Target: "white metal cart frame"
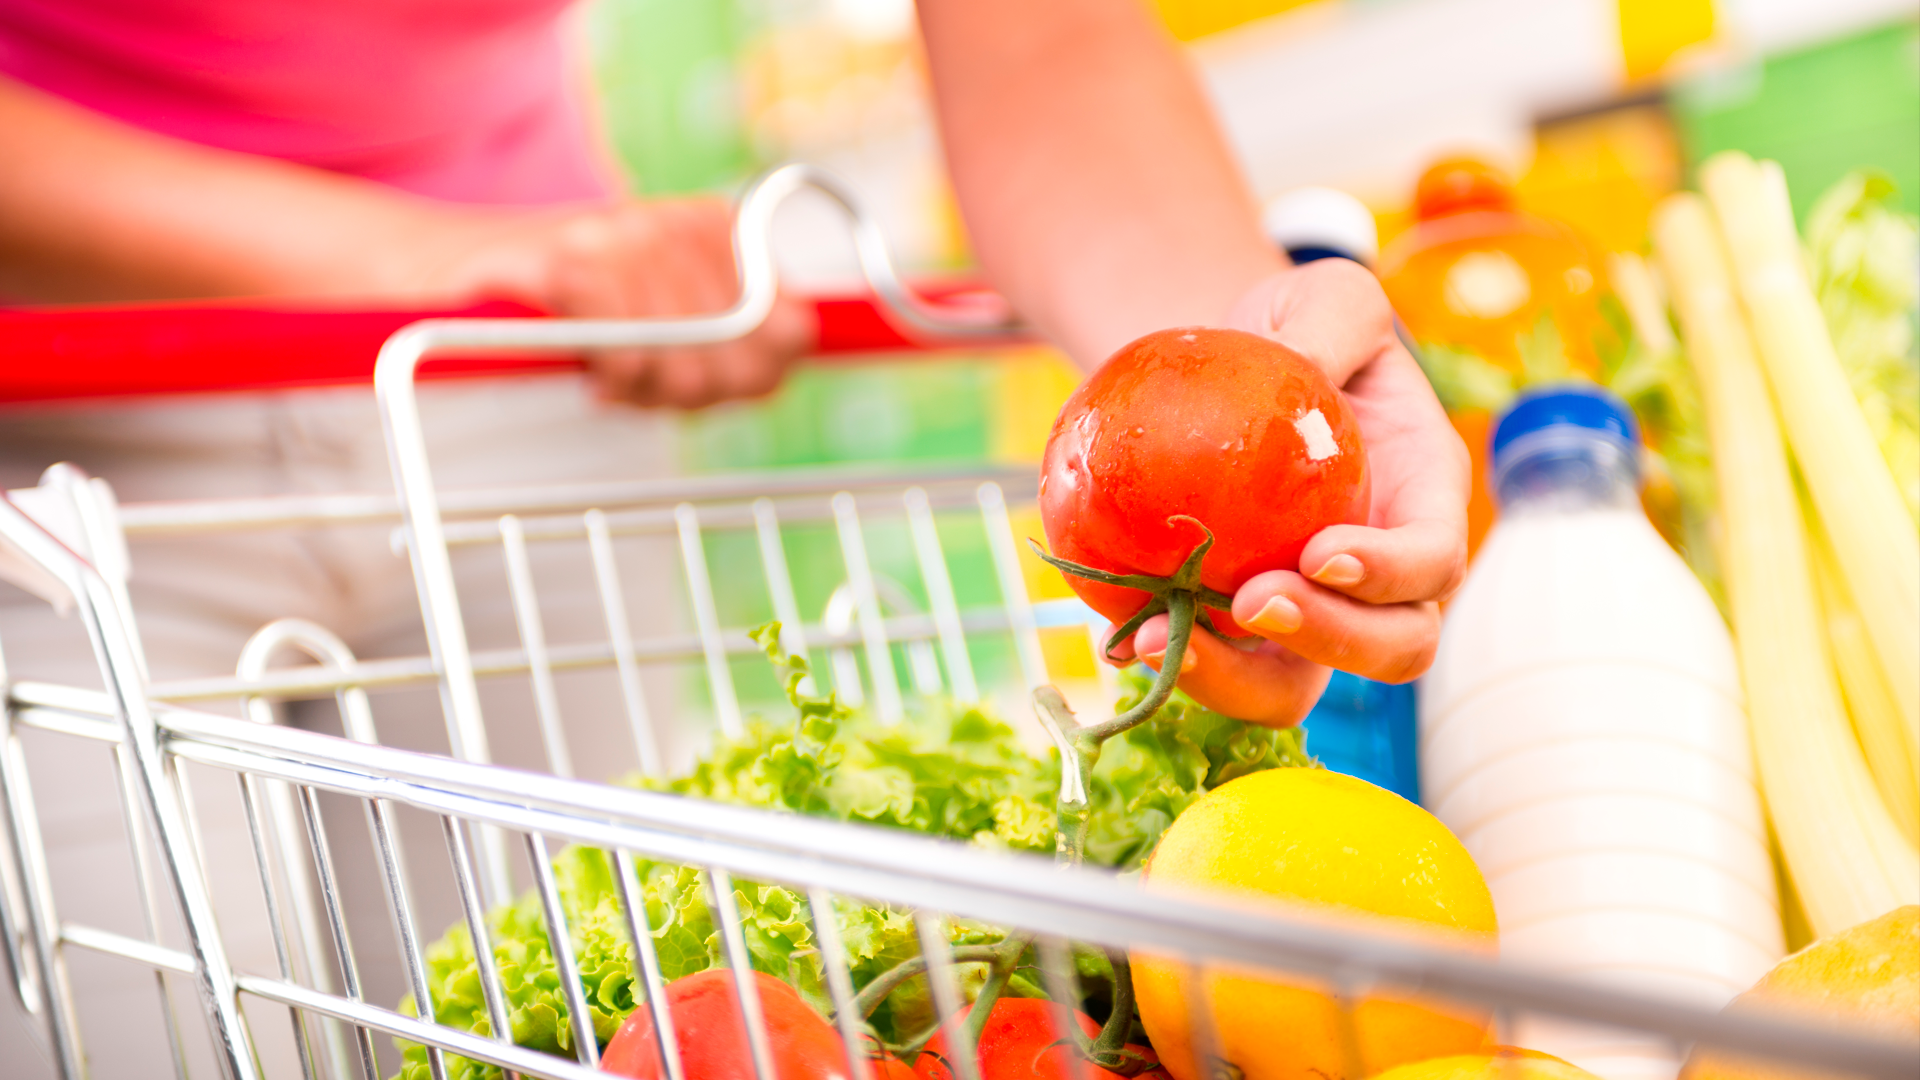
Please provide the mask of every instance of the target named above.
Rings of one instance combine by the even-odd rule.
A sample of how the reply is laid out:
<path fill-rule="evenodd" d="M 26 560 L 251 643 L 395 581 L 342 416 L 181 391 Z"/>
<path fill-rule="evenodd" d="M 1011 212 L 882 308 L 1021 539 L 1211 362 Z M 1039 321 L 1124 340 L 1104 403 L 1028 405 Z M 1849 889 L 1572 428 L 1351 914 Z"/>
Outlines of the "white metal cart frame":
<path fill-rule="evenodd" d="M 527 672 L 551 760 L 562 774 L 569 756 L 541 683 L 564 664 L 612 664 L 619 672 L 643 762 L 650 736 L 628 677 L 643 657 L 698 656 L 705 663 L 721 726 L 738 725 L 726 658 L 750 646 L 717 622 L 701 531 L 716 524 L 755 530 L 774 603 L 799 653 L 808 642 L 867 658 L 875 705 L 884 717 L 903 708 L 891 650 L 901 642 L 922 650 L 910 663 L 919 686 L 937 648 L 950 686 L 972 697 L 968 633 L 1012 632 L 1028 684 L 1046 679 L 1035 628 L 1079 616 L 1031 605 L 1021 581 L 999 475 L 992 470 L 685 481 L 443 496 L 434 489 L 412 387 L 419 362 L 435 350 L 550 350 L 723 341 L 751 331 L 771 306 L 775 279 L 765 231 L 775 205 L 802 186 L 823 191 L 849 212 L 865 274 L 903 320 L 936 333 L 1001 329 L 954 324 L 921 307 L 894 276 L 880 232 L 835 180 L 795 166 L 771 173 L 743 201 L 737 246 L 743 296 L 727 313 L 682 321 L 432 321 L 404 329 L 383 350 L 376 379 L 399 499 L 348 497 L 116 510 L 101 485 L 57 468 L 36 493 L 0 499 L 0 557 L 9 578 L 81 614 L 106 690 L 8 681 L 0 738 L 0 923 L 13 993 L 44 1026 L 61 1077 L 87 1075 L 65 956 L 73 948 L 111 954 L 153 970 L 168 1008 L 167 977 L 191 980 L 224 1076 L 247 1080 L 263 1075 L 241 996 L 288 1007 L 303 1075 L 377 1079 L 373 1032 L 424 1044 L 436 1079 L 454 1054 L 531 1077 L 593 1078 L 599 1054 L 550 857 L 553 843 L 589 844 L 612 853 L 637 969 L 671 1080 L 683 1080 L 644 908 L 629 893 L 636 856 L 702 868 L 760 1080 L 776 1075 L 731 883 L 736 877 L 791 886 L 809 900 L 822 968 L 849 1048 L 860 1046 L 851 979 L 830 906 L 836 894 L 913 910 L 931 991 L 952 1045 L 963 1046 L 961 994 L 943 920 L 969 918 L 1037 934 L 1045 981 L 1060 1002 L 1073 1000 L 1066 942 L 1157 951 L 1203 967 L 1267 968 L 1331 988 L 1351 1036 L 1351 1004 L 1375 989 L 1460 1000 L 1503 1017 L 1534 1011 L 1888 1080 L 1912 1076 L 1912 1048 L 1787 1017 L 1715 1013 L 1356 929 L 1306 912 L 1285 918 L 1152 893 L 1111 876 L 905 834 L 703 803 L 489 765 L 476 679 L 483 671 Z M 399 514 L 432 650 L 420 660 L 358 662 L 325 628 L 283 620 L 250 643 L 237 676 L 159 687 L 148 682 L 124 582 L 126 532 L 275 522 L 375 520 Z M 404 860 L 390 818 L 396 806 L 438 816 L 468 933 L 488 943 L 487 906 L 509 896 L 508 853 L 517 842 L 532 873 L 574 1028 L 573 1062 L 414 1017 L 363 999 L 317 792 L 344 794 L 366 807 L 388 910 L 416 1001 L 432 1000 L 408 880 L 428 864 Z M 19 732 L 27 727 L 113 747 L 149 932 L 137 938 L 61 919 Z M 182 762 L 233 775 L 239 786 L 279 967 L 272 974 L 236 969 L 222 943 Z M 691 638 L 640 642 L 623 629 L 618 583 L 601 554 L 615 528 L 669 529 L 678 537 L 697 631 Z M 595 554 L 610 633 L 604 648 L 547 646 L 530 583 L 513 571 L 530 535 L 581 535 Z M 780 499 L 835 525 L 848 575 L 839 621 L 808 626 L 796 608 L 780 551 Z M 448 549 L 466 541 L 503 546 L 524 648 L 510 654 L 476 655 L 468 646 Z M 887 615 L 865 551 L 856 490 L 900 494 L 932 610 Z M 417 754 L 377 744 L 365 702 L 368 687 L 431 679 L 439 686 L 454 757 Z M 963 505 L 982 516 L 1003 596 L 997 611 L 961 611 L 955 603 L 931 514 Z M 264 724 L 268 699 L 338 693 L 347 738 Z M 489 947 L 474 949 L 493 1032 L 506 1032 L 506 996 Z M 251 719 L 232 719 L 168 703 L 229 695 L 248 699 Z M 283 645 L 309 652 L 319 666 L 267 671 L 267 658 Z M 1203 1000 L 1195 998 L 1200 1047 L 1214 1045 Z M 163 941 L 163 914 L 185 926 L 184 945 Z M 980 1080 L 971 1054 L 954 1056 L 959 1076 Z M 863 1078 L 868 1065 L 852 1053 L 848 1075 Z"/>

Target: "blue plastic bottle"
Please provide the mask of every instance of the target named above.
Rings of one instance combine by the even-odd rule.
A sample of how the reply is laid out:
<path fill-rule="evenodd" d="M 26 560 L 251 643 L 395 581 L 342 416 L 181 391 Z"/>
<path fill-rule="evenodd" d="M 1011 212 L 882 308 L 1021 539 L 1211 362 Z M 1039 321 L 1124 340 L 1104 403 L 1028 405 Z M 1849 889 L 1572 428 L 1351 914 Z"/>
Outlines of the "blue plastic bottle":
<path fill-rule="evenodd" d="M 1304 722 L 1308 751 L 1330 769 L 1367 780 L 1413 801 L 1419 802 L 1416 695 L 1413 685 L 1390 685 L 1336 670 L 1323 696 Z M 1371 213 L 1353 197 L 1331 189 L 1309 188 L 1286 193 L 1269 204 L 1262 219 L 1270 239 L 1298 265 L 1323 258 L 1346 258 L 1367 266 L 1378 247 Z"/>

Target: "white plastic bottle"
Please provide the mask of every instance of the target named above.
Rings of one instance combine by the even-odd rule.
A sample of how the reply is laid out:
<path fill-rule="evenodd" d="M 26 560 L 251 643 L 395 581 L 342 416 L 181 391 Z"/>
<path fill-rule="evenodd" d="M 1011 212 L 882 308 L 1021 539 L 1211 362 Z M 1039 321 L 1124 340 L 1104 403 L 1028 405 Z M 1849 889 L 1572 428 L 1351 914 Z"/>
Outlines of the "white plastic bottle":
<path fill-rule="evenodd" d="M 1424 801 L 1463 841 L 1488 879 L 1500 923 L 1503 957 L 1570 976 L 1592 977 L 1717 1008 L 1768 970 L 1783 952 L 1777 895 L 1752 765 L 1739 674 L 1728 630 L 1705 590 L 1646 520 L 1639 503 L 1637 430 L 1627 406 L 1602 390 L 1562 386 L 1523 396 L 1500 421 L 1493 436 L 1493 484 L 1501 515 L 1448 611 L 1436 662 L 1420 688 L 1420 760 Z M 1562 1056 L 1610 1080 L 1671 1080 L 1679 1066 L 1672 1046 L 1648 1037 L 1523 1015 L 1509 1037 L 1514 1043 Z"/>

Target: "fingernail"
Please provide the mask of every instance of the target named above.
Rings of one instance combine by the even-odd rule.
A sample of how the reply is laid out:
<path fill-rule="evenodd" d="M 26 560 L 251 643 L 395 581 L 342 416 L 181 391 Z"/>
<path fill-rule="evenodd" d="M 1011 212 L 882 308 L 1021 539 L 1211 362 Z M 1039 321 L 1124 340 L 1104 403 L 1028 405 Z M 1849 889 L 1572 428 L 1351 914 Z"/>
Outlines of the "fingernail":
<path fill-rule="evenodd" d="M 1276 595 L 1254 616 L 1247 622 L 1254 628 L 1277 634 L 1291 634 L 1299 630 L 1303 622 L 1303 615 L 1299 606 L 1286 597 Z"/>
<path fill-rule="evenodd" d="M 1197 667 L 1199 660 L 1198 651 L 1190 646 L 1182 655 L 1181 668 L 1181 674 L 1188 674 Z M 1162 666 L 1166 653 L 1162 650 L 1154 653 L 1142 654 L 1139 658 L 1153 667 L 1157 670 Z"/>
<path fill-rule="evenodd" d="M 1351 586 L 1359 583 L 1365 577 L 1365 567 L 1356 557 L 1343 553 L 1330 558 L 1321 568 L 1310 576 L 1314 580 L 1327 585 L 1339 587 Z"/>

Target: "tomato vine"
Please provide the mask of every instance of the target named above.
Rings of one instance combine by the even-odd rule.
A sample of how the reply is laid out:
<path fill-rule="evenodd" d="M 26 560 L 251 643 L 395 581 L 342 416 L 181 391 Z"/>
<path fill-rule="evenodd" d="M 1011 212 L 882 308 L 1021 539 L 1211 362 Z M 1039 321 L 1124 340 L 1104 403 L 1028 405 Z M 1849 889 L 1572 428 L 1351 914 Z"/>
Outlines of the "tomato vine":
<path fill-rule="evenodd" d="M 1164 613 L 1169 617 L 1168 638 L 1153 685 L 1139 701 L 1107 721 L 1081 726 L 1058 689 L 1046 684 L 1033 693 L 1042 723 L 1062 756 L 1061 780 L 1056 805 L 1056 860 L 1063 866 L 1080 866 L 1085 860 L 1093 772 L 1106 742 L 1152 718 L 1172 696 L 1195 625 L 1214 629 L 1206 609 L 1229 610 L 1232 599 L 1201 583 L 1202 563 L 1215 538 L 1205 524 L 1190 516 L 1174 515 L 1168 523 L 1187 522 L 1204 534 L 1172 575 L 1115 574 L 1049 555 L 1031 540 L 1036 555 L 1066 575 L 1149 593 L 1150 600 L 1114 630 L 1102 647 L 1107 657 L 1149 619 Z M 1125 951 L 1106 950 L 1113 975 L 1110 1016 L 1092 1039 L 1075 1029 L 1064 1036 L 1092 1064 L 1123 1076 L 1135 1076 L 1156 1064 L 1126 1044 L 1134 1018 L 1133 989 Z M 1016 933 L 993 945 L 955 948 L 954 962 L 988 964 L 988 976 L 970 1008 L 966 1028 L 969 1042 L 976 1044 L 992 1009 L 1035 940 L 1031 933 Z M 864 1019 L 898 987 L 926 970 L 924 957 L 914 957 L 877 976 L 857 997 L 853 1006 Z M 908 1062 L 938 1032 L 938 1023 L 904 1045 L 889 1048 Z"/>

